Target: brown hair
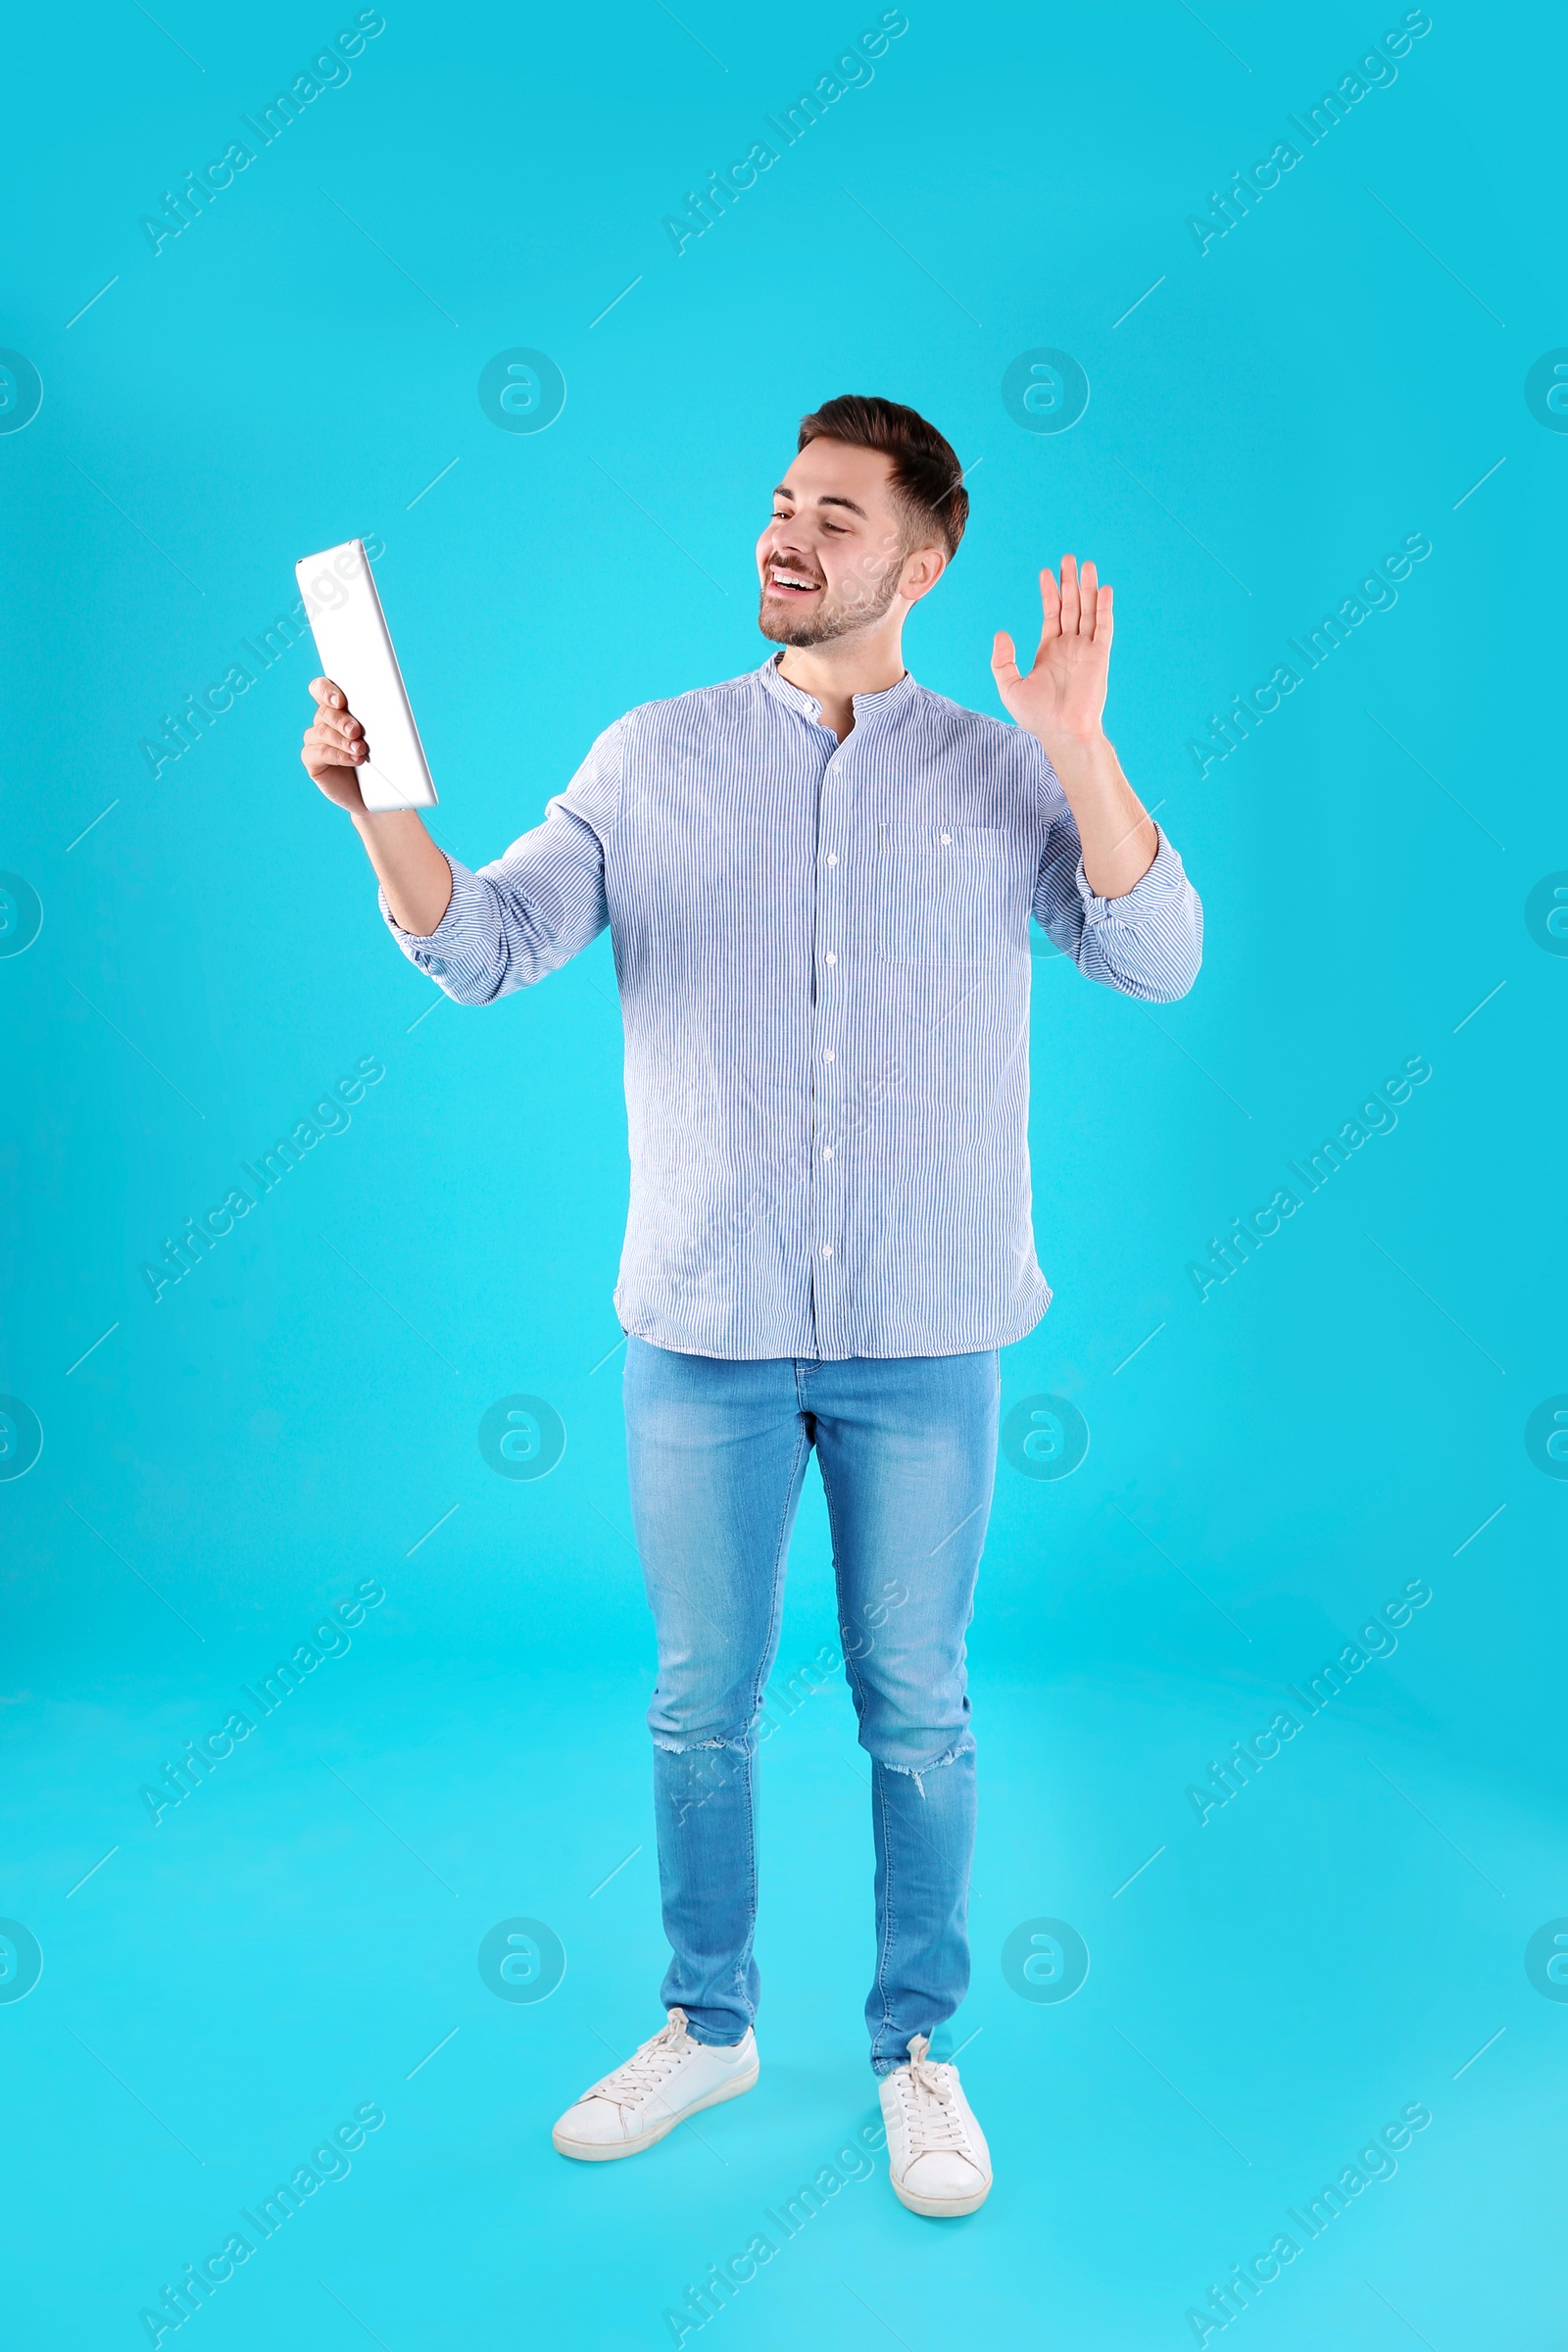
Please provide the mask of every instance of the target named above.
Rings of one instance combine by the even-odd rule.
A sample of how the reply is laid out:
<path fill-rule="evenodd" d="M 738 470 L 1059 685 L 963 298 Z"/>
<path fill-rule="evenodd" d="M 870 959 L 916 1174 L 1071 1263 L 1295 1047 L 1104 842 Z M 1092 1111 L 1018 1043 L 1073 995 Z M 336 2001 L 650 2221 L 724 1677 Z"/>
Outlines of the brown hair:
<path fill-rule="evenodd" d="M 914 410 L 877 397 L 846 395 L 834 398 L 801 420 L 798 451 L 819 437 L 883 453 L 892 460 L 892 489 L 913 531 L 920 534 L 934 526 L 950 558 L 956 553 L 965 527 L 969 503 L 956 454 L 943 435 Z"/>

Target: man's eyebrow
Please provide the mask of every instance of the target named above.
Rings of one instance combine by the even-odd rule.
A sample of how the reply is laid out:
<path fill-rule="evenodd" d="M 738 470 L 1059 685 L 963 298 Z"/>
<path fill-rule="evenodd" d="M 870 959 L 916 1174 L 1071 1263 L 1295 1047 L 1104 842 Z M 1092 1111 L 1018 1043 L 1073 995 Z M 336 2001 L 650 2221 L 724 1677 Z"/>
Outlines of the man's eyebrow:
<path fill-rule="evenodd" d="M 865 510 L 848 498 L 824 494 L 815 502 L 819 506 L 831 506 L 842 507 L 866 519 Z M 781 497 L 789 499 L 793 503 L 797 503 L 797 494 L 786 485 L 776 486 L 772 495 L 775 499 Z"/>

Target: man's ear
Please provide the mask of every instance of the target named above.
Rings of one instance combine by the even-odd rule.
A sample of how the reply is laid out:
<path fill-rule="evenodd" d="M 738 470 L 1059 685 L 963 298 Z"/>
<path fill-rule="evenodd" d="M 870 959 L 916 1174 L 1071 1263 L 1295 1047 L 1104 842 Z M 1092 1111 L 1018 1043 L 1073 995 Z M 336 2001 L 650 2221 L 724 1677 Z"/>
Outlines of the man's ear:
<path fill-rule="evenodd" d="M 948 559 L 945 549 L 939 545 L 933 544 L 914 550 L 906 560 L 900 584 L 900 593 L 911 603 L 917 601 L 934 587 L 947 566 Z"/>

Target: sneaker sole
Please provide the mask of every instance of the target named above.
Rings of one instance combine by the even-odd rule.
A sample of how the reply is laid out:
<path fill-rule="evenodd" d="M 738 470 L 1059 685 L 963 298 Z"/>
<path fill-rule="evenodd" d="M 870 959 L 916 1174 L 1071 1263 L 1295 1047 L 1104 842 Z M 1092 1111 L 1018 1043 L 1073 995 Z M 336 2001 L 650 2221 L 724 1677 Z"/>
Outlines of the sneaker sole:
<path fill-rule="evenodd" d="M 890 2179 L 895 2194 L 907 2209 L 925 2218 L 959 2218 L 974 2212 L 985 2202 L 991 2191 L 992 2181 L 989 2177 L 978 2193 L 962 2199 L 941 2200 L 922 2197 L 905 2187 L 890 2173 Z"/>
<path fill-rule="evenodd" d="M 634 2155 L 654 2146 L 679 2125 L 701 2111 L 738 2096 L 755 2086 L 760 2077 L 759 2061 L 749 2073 L 733 2082 L 720 2086 L 634 2137 L 608 2144 L 581 2142 L 563 2135 L 558 2126 L 552 2130 L 553 2145 L 564 2156 L 581 2161 L 607 2161 Z"/>

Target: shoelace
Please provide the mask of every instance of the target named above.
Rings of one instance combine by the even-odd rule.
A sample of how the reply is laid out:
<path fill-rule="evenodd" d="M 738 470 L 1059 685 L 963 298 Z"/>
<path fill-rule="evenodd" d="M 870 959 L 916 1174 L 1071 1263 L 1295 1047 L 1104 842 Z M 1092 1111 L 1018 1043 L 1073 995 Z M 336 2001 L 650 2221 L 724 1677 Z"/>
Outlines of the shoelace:
<path fill-rule="evenodd" d="M 677 2007 L 669 2011 L 666 2026 L 634 2053 L 623 2065 L 602 2080 L 591 2094 L 627 2106 L 635 2105 L 661 2085 L 679 2059 L 687 2053 L 686 2013 Z"/>
<path fill-rule="evenodd" d="M 927 2152 L 955 2151 L 967 2157 L 971 2153 L 956 2097 L 956 2082 L 951 2066 L 928 2060 L 929 2038 L 917 2035 L 910 2039 L 910 2063 L 906 2069 L 896 2069 L 893 2079 L 899 2090 L 907 2130 L 909 2161 Z"/>

